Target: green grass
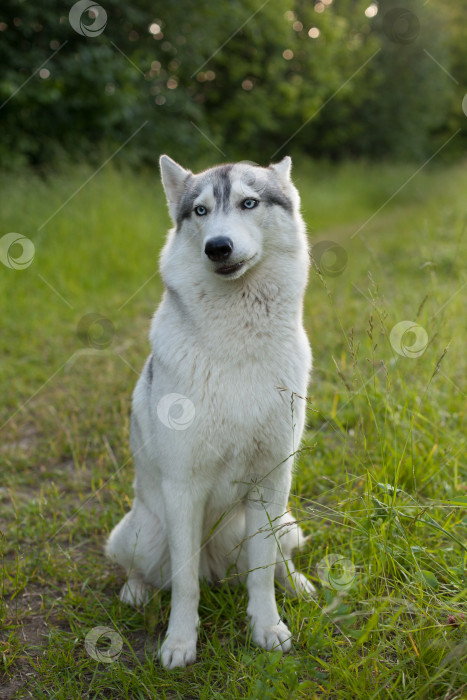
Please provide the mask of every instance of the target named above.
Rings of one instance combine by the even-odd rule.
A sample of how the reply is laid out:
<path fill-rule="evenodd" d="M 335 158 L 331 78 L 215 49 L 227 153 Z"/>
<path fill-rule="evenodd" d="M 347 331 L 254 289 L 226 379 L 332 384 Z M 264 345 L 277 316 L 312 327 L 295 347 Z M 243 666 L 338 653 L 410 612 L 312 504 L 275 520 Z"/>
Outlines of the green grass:
<path fill-rule="evenodd" d="M 144 611 L 134 611 L 117 600 L 124 573 L 104 560 L 102 547 L 108 532 L 131 505 L 133 472 L 128 443 L 130 394 L 148 351 L 148 323 L 162 293 L 156 262 L 169 223 L 157 173 L 135 175 L 108 165 L 45 225 L 41 226 L 92 173 L 84 167 L 40 179 L 31 173 L 1 179 L 1 235 L 13 231 L 32 238 L 37 252 L 33 265 L 21 271 L 0 266 L 2 313 L 0 391 L 2 396 L 0 458 L 2 472 L 0 522 L 2 550 L 0 618 L 0 697 L 69 698 L 446 698 L 467 697 L 466 572 L 466 363 L 465 342 L 467 174 L 464 164 L 422 171 L 385 204 L 416 170 L 416 166 L 348 164 L 336 167 L 303 162 L 295 168 L 312 245 L 333 240 L 340 274 L 329 276 L 334 254 L 316 246 L 305 306 L 306 325 L 313 348 L 315 367 L 310 387 L 307 429 L 293 487 L 292 507 L 311 539 L 296 561 L 320 586 L 317 601 L 292 600 L 277 592 L 279 606 L 295 637 L 294 651 L 286 657 L 260 651 L 251 644 L 246 623 L 246 595 L 244 587 L 201 588 L 199 653 L 196 665 L 172 673 L 160 669 L 153 651 L 167 624 L 171 595 L 158 593 Z M 85 635 L 99 624 L 115 629 L 124 641 L 121 654 L 114 663 L 97 662 L 86 652 Z M 407 319 L 426 329 L 428 346 L 418 358 L 405 357 L 394 351 L 389 338 L 392 327 Z M 100 313 L 113 323 L 103 350 L 87 348 L 76 328 L 87 313 Z M 322 585 L 326 565 L 336 557 L 331 585 Z"/>

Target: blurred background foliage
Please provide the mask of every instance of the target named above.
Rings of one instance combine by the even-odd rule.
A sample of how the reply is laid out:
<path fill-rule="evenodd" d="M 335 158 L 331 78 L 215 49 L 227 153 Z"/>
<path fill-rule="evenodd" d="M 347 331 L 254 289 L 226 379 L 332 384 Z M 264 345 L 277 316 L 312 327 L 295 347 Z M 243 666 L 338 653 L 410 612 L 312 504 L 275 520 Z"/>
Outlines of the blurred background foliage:
<path fill-rule="evenodd" d="M 467 82 L 467 3 L 463 0 L 426 3 L 422 0 L 289 0 L 229 0 L 225 2 L 178 0 L 172 3 L 113 0 L 101 0 L 108 21 L 103 32 L 83 37 L 70 24 L 68 13 L 73 3 L 54 0 L 2 0 L 0 15 L 0 165 L 5 168 L 26 164 L 42 166 L 66 159 L 99 162 L 128 141 L 121 155 L 130 164 L 154 163 L 162 150 L 190 164 L 212 158 L 215 143 L 218 160 L 245 158 L 264 162 L 291 152 L 332 159 L 354 157 L 420 160 L 430 157 L 459 128 L 462 132 L 443 153 L 453 156 L 460 155 L 467 142 L 467 118 L 462 108 Z M 80 17 L 84 27 L 93 27 L 97 12 L 90 8 Z"/>

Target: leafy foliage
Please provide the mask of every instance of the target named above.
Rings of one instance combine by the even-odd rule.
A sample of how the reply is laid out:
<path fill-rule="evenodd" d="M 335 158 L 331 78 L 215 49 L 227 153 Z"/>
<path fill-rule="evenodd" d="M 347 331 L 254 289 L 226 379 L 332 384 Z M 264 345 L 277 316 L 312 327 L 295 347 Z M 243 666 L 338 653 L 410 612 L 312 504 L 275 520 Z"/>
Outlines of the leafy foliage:
<path fill-rule="evenodd" d="M 451 66 L 459 84 L 465 71 L 465 10 L 452 0 L 443 9 L 415 0 L 404 11 L 399 0 L 379 0 L 368 7 L 368 0 L 295 1 L 287 7 L 279 0 L 239 0 L 223 5 L 202 0 L 194 6 L 187 0 L 165 5 L 139 0 L 131 4 L 116 0 L 102 1 L 108 24 L 93 36 L 81 36 L 68 19 L 70 7 L 53 0 L 33 4 L 19 0 L 5 0 L 0 11 L 0 106 L 0 164 L 9 165 L 25 161 L 40 165 L 58 157 L 102 162 L 102 151 L 111 154 L 125 143 L 124 157 L 131 162 L 152 161 L 163 149 L 182 159 L 203 160 L 214 145 L 226 157 L 266 160 L 280 152 L 297 151 L 332 158 L 353 155 L 421 158 L 434 150 L 429 140 L 434 133 L 443 141 L 457 128 L 465 128 L 459 92 L 448 74 Z M 82 26 L 93 27 L 93 9 L 81 14 Z M 394 24 L 391 13 L 404 12 L 413 20 L 404 30 L 405 15 Z"/>

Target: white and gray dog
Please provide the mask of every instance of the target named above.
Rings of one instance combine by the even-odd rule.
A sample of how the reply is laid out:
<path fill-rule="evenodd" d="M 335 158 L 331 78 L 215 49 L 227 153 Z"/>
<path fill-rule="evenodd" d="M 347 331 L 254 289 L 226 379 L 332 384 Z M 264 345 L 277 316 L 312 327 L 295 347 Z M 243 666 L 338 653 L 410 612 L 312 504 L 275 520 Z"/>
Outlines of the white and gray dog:
<path fill-rule="evenodd" d="M 131 446 L 135 463 L 135 496 L 132 509 L 112 531 L 105 553 L 124 567 L 128 577 L 120 595 L 122 600 L 135 606 L 147 601 L 151 587 L 172 589 L 172 604 L 167 634 L 159 652 L 162 664 L 170 669 L 195 662 L 198 625 L 199 577 L 215 582 L 226 577 L 247 578 L 248 606 L 253 642 L 266 649 L 291 649 L 291 633 L 278 614 L 274 589 L 274 577 L 289 591 L 312 595 L 314 588 L 304 575 L 295 571 L 291 552 L 305 540 L 287 507 L 294 459 L 304 428 L 307 386 L 311 367 L 311 352 L 301 318 L 308 271 L 308 250 L 298 193 L 290 179 L 291 158 L 265 168 L 245 163 L 218 166 L 196 175 L 164 156 L 160 160 L 162 179 L 174 225 L 161 254 L 160 268 L 166 291 L 150 328 L 151 351 L 132 397 Z"/>

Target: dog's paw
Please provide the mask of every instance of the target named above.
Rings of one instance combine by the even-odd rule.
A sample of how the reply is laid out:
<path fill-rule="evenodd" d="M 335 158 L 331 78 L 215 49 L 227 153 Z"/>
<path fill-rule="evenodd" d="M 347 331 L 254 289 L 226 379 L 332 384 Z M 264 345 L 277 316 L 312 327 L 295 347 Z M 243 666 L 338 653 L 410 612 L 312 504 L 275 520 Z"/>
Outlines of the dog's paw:
<path fill-rule="evenodd" d="M 144 606 L 148 602 L 150 587 L 138 578 L 129 578 L 122 588 L 119 596 L 121 601 L 126 604 L 136 607 Z"/>
<path fill-rule="evenodd" d="M 169 635 L 165 640 L 158 654 L 161 664 L 168 669 L 187 666 L 194 663 L 196 659 L 196 637 L 188 639 Z"/>
<path fill-rule="evenodd" d="M 291 595 L 300 597 L 309 598 L 315 596 L 317 592 L 316 589 L 304 574 L 298 572 L 294 572 L 286 579 L 286 589 Z"/>
<path fill-rule="evenodd" d="M 282 650 L 284 653 L 290 651 L 292 647 L 291 633 L 286 625 L 280 620 L 278 624 L 269 626 L 261 626 L 259 623 L 252 621 L 253 628 L 252 633 L 252 638 L 255 644 L 267 650 Z"/>

